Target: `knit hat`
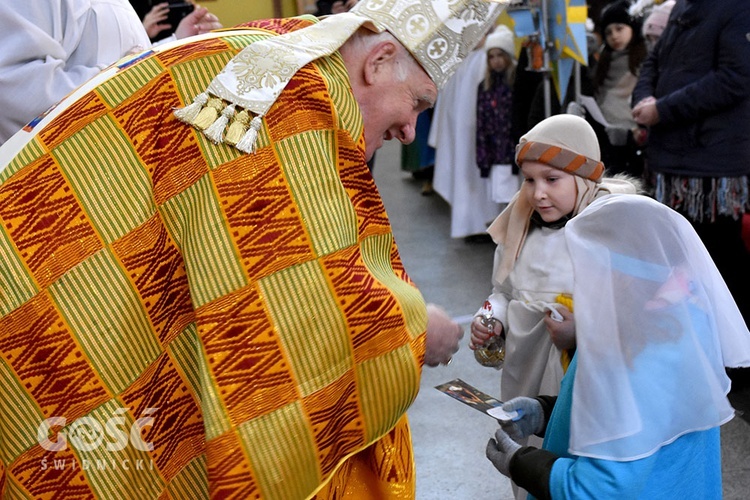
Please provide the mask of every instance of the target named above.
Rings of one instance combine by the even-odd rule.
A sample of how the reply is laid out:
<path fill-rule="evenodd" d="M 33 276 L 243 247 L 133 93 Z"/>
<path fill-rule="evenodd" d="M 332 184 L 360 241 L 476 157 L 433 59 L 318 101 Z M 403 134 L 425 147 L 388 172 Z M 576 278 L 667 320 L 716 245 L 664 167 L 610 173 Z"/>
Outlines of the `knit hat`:
<path fill-rule="evenodd" d="M 635 27 L 635 21 L 629 12 L 630 4 L 627 0 L 620 0 L 610 4 L 603 9 L 600 16 L 599 25 L 599 32 L 603 35 L 608 25 L 615 23 L 625 24 L 632 27 Z"/>
<path fill-rule="evenodd" d="M 667 24 L 671 11 L 676 2 L 673 0 L 667 0 L 667 1 L 653 8 L 651 12 L 645 20 L 643 27 L 643 35 L 646 36 L 660 37 Z"/>
<path fill-rule="evenodd" d="M 499 25 L 495 30 L 487 36 L 484 46 L 485 51 L 495 48 L 499 48 L 509 55 L 511 58 L 515 59 L 515 46 L 513 33 L 509 28 L 504 25 Z"/>
<path fill-rule="evenodd" d="M 313 61 L 333 54 L 362 26 L 379 33 L 388 30 L 413 55 L 439 89 L 444 85 L 462 61 L 495 23 L 505 6 L 505 0 L 362 0 L 351 11 L 330 16 L 304 28 L 250 43 L 228 62 L 221 72 L 214 77 L 207 89 L 196 96 L 191 104 L 176 110 L 174 114 L 180 120 L 197 128 L 213 143 L 226 143 L 243 152 L 254 152 L 263 117 L 268 112 L 283 90 L 299 69 Z"/>
<path fill-rule="evenodd" d="M 535 126 L 520 139 L 516 149 L 516 162 L 519 166 L 525 161 L 536 161 L 584 178 L 597 182 L 601 180 L 604 170 L 597 138 L 593 129 L 585 119 L 571 114 L 562 114 L 549 117 Z"/>

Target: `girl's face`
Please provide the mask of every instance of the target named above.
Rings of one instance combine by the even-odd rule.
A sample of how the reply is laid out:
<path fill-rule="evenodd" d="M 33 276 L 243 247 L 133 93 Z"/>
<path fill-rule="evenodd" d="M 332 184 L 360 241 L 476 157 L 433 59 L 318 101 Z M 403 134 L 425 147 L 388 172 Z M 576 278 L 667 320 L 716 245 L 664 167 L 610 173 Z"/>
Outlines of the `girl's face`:
<path fill-rule="evenodd" d="M 612 50 L 617 51 L 624 50 L 630 42 L 633 36 L 633 30 L 629 25 L 620 23 L 612 23 L 606 26 L 604 33 L 605 35 L 605 40 Z"/>
<path fill-rule="evenodd" d="M 576 203 L 577 195 L 576 183 L 573 175 L 545 164 L 533 161 L 525 161 L 521 166 L 521 170 L 524 180 L 522 187 L 523 195 L 545 222 L 554 222 L 573 212 Z"/>
<path fill-rule="evenodd" d="M 509 58 L 505 52 L 501 49 L 497 48 L 493 48 L 487 51 L 488 63 L 489 69 L 493 71 L 500 72 L 505 71 L 508 67 L 510 63 Z"/>

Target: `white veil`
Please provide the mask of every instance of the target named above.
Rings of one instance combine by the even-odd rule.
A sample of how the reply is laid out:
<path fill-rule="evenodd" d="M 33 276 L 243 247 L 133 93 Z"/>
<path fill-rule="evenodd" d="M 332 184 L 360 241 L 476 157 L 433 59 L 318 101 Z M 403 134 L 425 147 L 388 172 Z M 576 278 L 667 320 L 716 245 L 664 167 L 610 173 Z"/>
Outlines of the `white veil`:
<path fill-rule="evenodd" d="M 750 366 L 750 334 L 730 293 L 704 246 L 688 221 L 669 208 L 647 197 L 638 195 L 609 195 L 596 200 L 566 225 L 566 238 L 574 267 L 574 294 L 578 365 L 573 392 L 570 450 L 575 455 L 622 461 L 646 457 L 685 433 L 715 427 L 731 419 L 735 413 L 726 397 L 731 385 L 724 367 Z"/>

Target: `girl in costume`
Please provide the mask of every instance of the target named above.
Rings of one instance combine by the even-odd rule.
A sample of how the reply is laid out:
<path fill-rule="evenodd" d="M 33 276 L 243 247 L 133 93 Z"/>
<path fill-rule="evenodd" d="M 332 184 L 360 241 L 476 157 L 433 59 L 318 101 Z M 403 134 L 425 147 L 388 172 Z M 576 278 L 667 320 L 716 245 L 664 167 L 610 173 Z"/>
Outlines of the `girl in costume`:
<path fill-rule="evenodd" d="M 565 240 L 570 252 L 575 281 L 577 351 L 567 372 L 558 397 L 517 398 L 503 404 L 503 410 L 523 413 L 519 420 L 505 422 L 487 446 L 486 454 L 499 471 L 540 498 L 722 498 L 720 427 L 735 415 L 726 395 L 731 385 L 724 367 L 750 366 L 750 334 L 728 289 L 696 232 L 683 216 L 647 196 L 615 195 L 597 199 L 566 226 Z M 544 437 L 543 449 L 521 446 L 517 441 L 533 433 Z"/>
<path fill-rule="evenodd" d="M 492 281 L 494 290 L 476 314 L 471 326 L 471 349 L 484 345 L 492 334 L 506 336 L 506 353 L 501 379 L 501 398 L 506 401 L 519 396 L 533 397 L 542 394 L 557 394 L 564 371 L 562 352 L 575 347 L 573 315 L 569 308 L 561 304 L 561 298 L 573 296 L 573 267 L 565 241 L 566 224 L 598 197 L 615 192 L 637 193 L 638 186 L 625 178 L 603 178 L 604 166 L 600 160 L 600 151 L 595 133 L 585 119 L 572 115 L 555 115 L 541 122 L 522 137 L 517 147 L 516 158 L 523 177 L 523 184 L 514 198 L 488 229 L 497 245 Z M 482 322 L 490 315 L 495 323 L 492 333 Z M 553 311 L 558 319 L 562 321 L 552 319 Z"/>

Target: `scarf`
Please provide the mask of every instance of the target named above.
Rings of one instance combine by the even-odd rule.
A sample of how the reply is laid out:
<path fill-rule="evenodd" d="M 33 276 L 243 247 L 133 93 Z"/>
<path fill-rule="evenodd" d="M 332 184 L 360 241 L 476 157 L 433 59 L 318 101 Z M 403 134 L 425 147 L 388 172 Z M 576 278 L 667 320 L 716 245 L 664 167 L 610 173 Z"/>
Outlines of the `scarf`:
<path fill-rule="evenodd" d="M 534 210 L 527 197 L 523 186 L 503 211 L 489 227 L 487 231 L 492 237 L 495 243 L 504 247 L 503 255 L 494 277 L 501 284 L 510 274 L 521 251 L 530 227 L 531 219 Z M 575 217 L 594 200 L 605 195 L 619 193 L 626 193 L 635 194 L 637 190 L 636 186 L 627 179 L 618 177 L 606 178 L 600 183 L 575 175 L 577 194 L 575 206 L 570 218 Z"/>

